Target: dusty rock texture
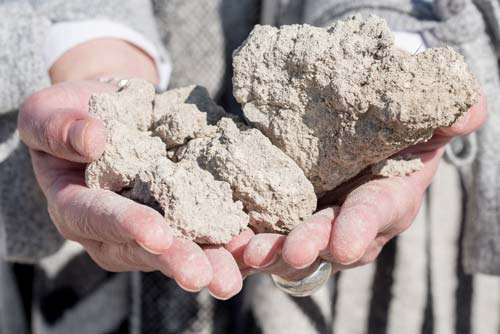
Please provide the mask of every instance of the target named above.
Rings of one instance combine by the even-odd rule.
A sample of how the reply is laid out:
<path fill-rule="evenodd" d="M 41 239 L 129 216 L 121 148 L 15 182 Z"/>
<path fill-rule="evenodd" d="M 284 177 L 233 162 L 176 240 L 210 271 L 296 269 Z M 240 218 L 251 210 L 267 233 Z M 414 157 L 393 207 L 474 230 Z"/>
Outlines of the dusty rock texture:
<path fill-rule="evenodd" d="M 107 137 L 106 150 L 101 158 L 87 166 L 86 173 L 86 182 L 89 187 L 98 188 L 102 188 L 117 192 L 132 186 L 132 182 L 140 171 L 151 168 L 152 162 L 163 156 L 166 156 L 166 149 L 165 145 L 159 138 L 151 136 L 147 133 L 136 129 L 118 121 L 107 121 Z"/>
<path fill-rule="evenodd" d="M 228 183 L 233 190 L 233 197 L 241 201 L 250 217 L 250 224 L 258 232 L 276 232 L 287 233 L 296 225 L 311 215 L 315 211 L 317 201 L 312 184 L 308 181 L 303 172 L 297 165 L 258 130 L 249 128 L 242 124 L 238 124 L 229 118 L 222 118 L 217 125 L 217 134 L 210 138 L 195 139 L 189 142 L 186 147 L 178 151 L 178 159 L 182 161 L 186 160 L 195 161 L 204 169 L 209 171 L 218 180 L 222 180 Z"/>
<path fill-rule="evenodd" d="M 319 195 L 334 188 L 357 174 L 363 169 L 392 155 L 403 148 L 429 139 L 435 128 L 450 126 L 479 99 L 478 84 L 467 67 L 461 55 L 450 48 L 429 49 L 417 55 L 412 55 L 395 48 L 392 36 L 384 20 L 374 16 L 365 19 L 357 16 L 325 28 L 314 27 L 307 25 L 292 25 L 279 27 L 257 26 L 233 56 L 234 75 L 233 82 L 234 95 L 242 105 L 247 121 L 263 132 L 277 146 L 301 167 Z"/>
<path fill-rule="evenodd" d="M 210 173 L 200 168 L 196 162 L 184 161 L 177 164 L 165 158 L 160 158 L 153 169 L 143 170 L 137 176 L 132 189 L 129 194 L 130 198 L 149 205 L 163 212 L 166 220 L 172 226 L 178 237 L 186 237 L 202 244 L 216 244 L 227 243 L 243 229 L 248 225 L 248 216 L 243 211 L 243 205 L 239 202 L 233 202 L 231 189 L 228 183 L 215 180 Z"/>
<path fill-rule="evenodd" d="M 164 95 L 155 96 L 153 85 L 141 80 L 130 80 L 117 93 L 93 95 L 89 104 L 90 113 L 105 121 L 108 133 L 106 150 L 101 158 L 86 167 L 86 182 L 89 187 L 109 189 L 151 206 L 164 214 L 166 220 L 174 229 L 178 236 L 188 238 L 200 243 L 217 244 L 228 242 L 248 225 L 248 215 L 244 212 L 241 202 L 233 200 L 231 188 L 227 183 L 215 180 L 213 176 L 199 167 L 196 163 L 189 162 L 175 163 L 168 159 L 167 155 L 173 157 L 175 152 L 167 149 L 208 133 L 207 112 L 221 116 L 223 112 L 209 99 L 206 90 L 195 86 L 169 92 L 165 95 L 172 96 L 171 103 L 166 104 Z M 170 134 L 161 133 L 161 127 L 173 119 Z M 186 122 L 179 124 L 178 117 L 185 118 Z M 199 110 L 198 105 L 205 109 L 205 113 Z M 180 116 L 181 111 L 187 111 Z"/>
<path fill-rule="evenodd" d="M 250 128 L 228 114 L 211 100 L 205 88 L 193 86 L 172 90 L 160 95 L 149 94 L 151 85 L 141 80 L 130 80 L 117 93 L 92 96 L 89 112 L 105 121 L 108 132 L 106 151 L 101 158 L 87 166 L 86 181 L 88 186 L 109 189 L 152 207 L 164 214 L 166 220 L 175 230 L 177 234 L 203 244 L 219 244 L 228 242 L 250 223 L 258 232 L 269 231 L 286 233 L 314 212 L 317 200 L 312 185 L 295 162 L 274 145 L 259 130 Z M 146 117 L 135 116 L 139 107 Z"/>
<path fill-rule="evenodd" d="M 384 160 L 371 166 L 371 170 L 374 175 L 386 177 L 397 176 L 404 176 L 409 175 L 413 173 L 422 169 L 424 165 L 420 158 L 410 154 Z"/>

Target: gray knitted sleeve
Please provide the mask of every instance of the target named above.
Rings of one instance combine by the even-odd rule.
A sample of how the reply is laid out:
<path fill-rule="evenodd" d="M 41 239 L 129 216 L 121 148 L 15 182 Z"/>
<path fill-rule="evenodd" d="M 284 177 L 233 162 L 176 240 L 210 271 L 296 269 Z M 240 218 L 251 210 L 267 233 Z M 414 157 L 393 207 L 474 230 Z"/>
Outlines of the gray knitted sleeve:
<path fill-rule="evenodd" d="M 100 18 L 121 23 L 141 33 L 158 47 L 162 48 L 158 35 L 150 2 L 142 0 L 79 0 L 75 1 L 57 0 L 36 1 L 22 0 L 14 1 L 0 0 L 0 88 L 0 256 L 12 261 L 33 262 L 56 251 L 62 244 L 62 239 L 48 217 L 45 200 L 38 187 L 33 173 L 27 148 L 19 140 L 16 130 L 17 109 L 25 98 L 40 89 L 50 85 L 50 81 L 44 61 L 42 49 L 51 24 L 58 22 Z"/>

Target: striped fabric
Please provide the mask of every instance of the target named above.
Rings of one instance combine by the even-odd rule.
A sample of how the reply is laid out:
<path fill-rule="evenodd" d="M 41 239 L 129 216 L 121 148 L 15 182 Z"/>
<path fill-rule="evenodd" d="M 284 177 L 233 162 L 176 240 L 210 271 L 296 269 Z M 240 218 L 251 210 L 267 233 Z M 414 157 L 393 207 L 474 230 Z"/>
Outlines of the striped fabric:
<path fill-rule="evenodd" d="M 466 333 L 498 333 L 500 329 L 500 278 L 493 276 L 465 274 L 460 263 L 460 245 L 463 235 L 462 197 L 460 191 L 450 191 L 460 185 L 460 177 L 455 167 L 445 162 L 440 167 L 436 180 L 426 195 L 426 200 L 413 226 L 386 246 L 376 262 L 367 266 L 338 273 L 329 285 L 310 298 L 292 298 L 274 288 L 267 277 L 257 277 L 247 283 L 247 296 L 252 299 L 252 311 L 261 333 L 386 333 L 390 334 L 409 333 L 439 334 Z"/>

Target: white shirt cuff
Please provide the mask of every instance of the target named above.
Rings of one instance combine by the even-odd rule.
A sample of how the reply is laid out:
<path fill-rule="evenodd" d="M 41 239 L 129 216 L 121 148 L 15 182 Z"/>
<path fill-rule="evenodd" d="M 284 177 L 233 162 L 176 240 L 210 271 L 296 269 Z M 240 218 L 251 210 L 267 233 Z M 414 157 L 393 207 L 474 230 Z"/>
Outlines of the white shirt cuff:
<path fill-rule="evenodd" d="M 61 22 L 53 24 L 50 29 L 44 45 L 44 57 L 48 69 L 67 51 L 77 45 L 93 39 L 104 38 L 114 38 L 124 40 L 138 47 L 148 54 L 154 61 L 157 68 L 159 79 L 159 89 L 166 89 L 171 75 L 172 69 L 170 60 L 168 54 L 161 52 L 161 48 L 158 48 L 141 34 L 130 28 L 120 23 L 102 19 L 93 19 L 91 20 Z"/>
<path fill-rule="evenodd" d="M 395 46 L 398 48 L 408 52 L 414 54 L 424 51 L 426 49 L 426 45 L 420 33 L 407 32 L 401 31 L 394 31 L 394 38 Z"/>

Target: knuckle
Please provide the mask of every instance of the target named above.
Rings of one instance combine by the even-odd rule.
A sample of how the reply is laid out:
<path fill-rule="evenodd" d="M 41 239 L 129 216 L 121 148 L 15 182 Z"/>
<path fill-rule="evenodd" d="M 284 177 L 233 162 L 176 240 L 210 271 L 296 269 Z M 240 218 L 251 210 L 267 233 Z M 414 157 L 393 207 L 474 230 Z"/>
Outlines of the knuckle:
<path fill-rule="evenodd" d="M 37 138 L 39 142 L 47 147 L 50 151 L 56 153 L 60 151 L 63 145 L 64 138 L 61 138 L 60 124 L 58 124 L 56 115 L 55 115 L 48 118 L 39 125 L 38 138 Z"/>
<path fill-rule="evenodd" d="M 50 218 L 54 224 L 60 235 L 64 238 L 68 240 L 76 241 L 80 241 L 79 240 L 78 236 L 74 234 L 68 226 L 64 219 L 58 214 L 56 209 L 52 206 L 49 205 L 47 208 L 48 213 Z"/>
<path fill-rule="evenodd" d="M 87 246 L 85 247 L 89 254 L 97 265 L 103 269 L 110 272 L 120 272 L 127 271 L 123 267 L 119 260 L 114 256 L 114 252 L 113 250 L 114 246 L 103 243 L 99 243 L 98 247 L 91 247 Z"/>
<path fill-rule="evenodd" d="M 123 264 L 124 264 L 128 267 L 133 268 L 135 268 L 140 266 L 140 262 L 137 258 L 135 250 L 135 249 L 136 248 L 129 244 L 124 244 L 116 246 L 117 252 L 117 258 L 121 260 Z"/>
<path fill-rule="evenodd" d="M 85 207 L 90 209 L 84 210 L 82 214 L 76 215 L 73 222 L 76 226 L 79 231 L 84 235 L 93 239 L 101 239 L 104 233 L 103 229 L 107 224 L 100 220 L 108 218 L 103 213 L 103 207 L 109 200 L 111 193 L 105 192 L 99 192 L 90 198 L 87 203 L 81 203 Z"/>

